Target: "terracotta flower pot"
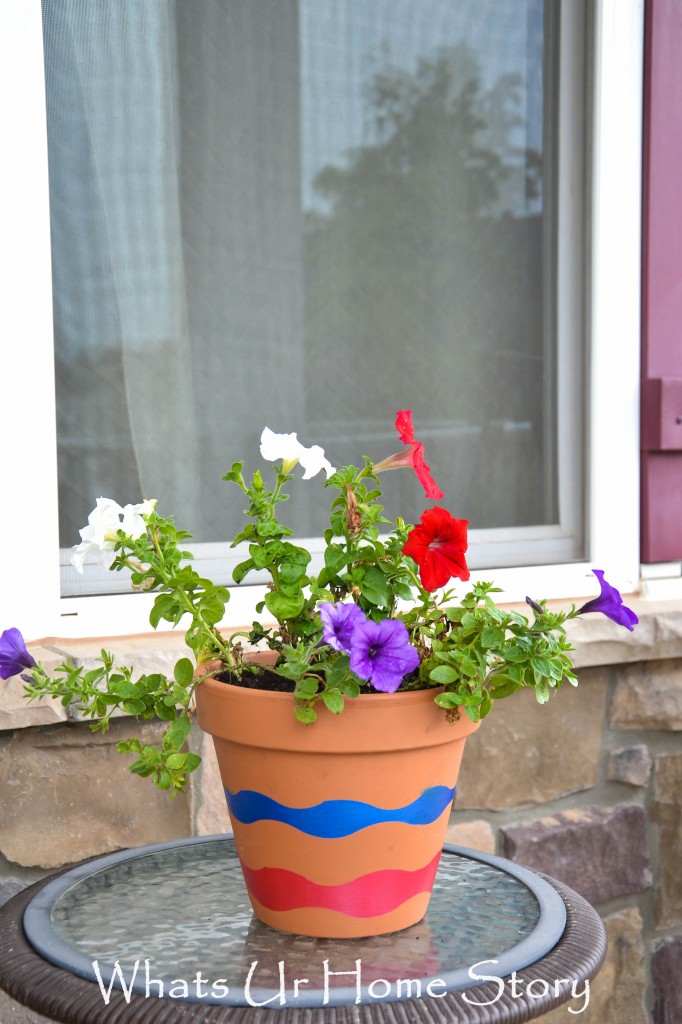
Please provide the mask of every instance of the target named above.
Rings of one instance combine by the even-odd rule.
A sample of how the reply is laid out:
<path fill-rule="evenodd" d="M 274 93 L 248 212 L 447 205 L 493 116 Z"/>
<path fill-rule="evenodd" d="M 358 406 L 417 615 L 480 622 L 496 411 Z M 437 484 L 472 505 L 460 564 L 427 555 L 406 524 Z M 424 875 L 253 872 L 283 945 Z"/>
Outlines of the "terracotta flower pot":
<path fill-rule="evenodd" d="M 243 688 L 208 679 L 196 687 L 197 715 L 200 726 L 213 737 L 245 881 L 256 918 L 277 929 L 297 934 L 334 938 L 362 937 L 392 932 L 417 923 L 425 914 L 444 839 L 466 736 L 478 727 L 464 716 L 452 725 L 434 703 L 432 691 L 364 695 L 347 703 L 339 717 L 322 708 L 314 725 L 304 725 L 294 718 L 291 695 Z"/>

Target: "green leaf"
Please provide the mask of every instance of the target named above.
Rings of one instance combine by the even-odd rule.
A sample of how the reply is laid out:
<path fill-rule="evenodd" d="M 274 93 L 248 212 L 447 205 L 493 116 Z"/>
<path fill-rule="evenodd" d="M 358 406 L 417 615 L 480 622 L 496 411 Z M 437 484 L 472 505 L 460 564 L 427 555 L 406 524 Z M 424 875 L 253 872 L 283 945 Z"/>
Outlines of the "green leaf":
<path fill-rule="evenodd" d="M 285 531 L 276 520 L 270 520 L 262 521 L 262 520 L 256 523 L 256 531 L 259 537 L 271 537 L 282 536 Z"/>
<path fill-rule="evenodd" d="M 232 573 L 232 577 L 235 583 L 240 584 L 246 576 L 255 566 L 253 559 L 249 558 L 236 566 Z"/>
<path fill-rule="evenodd" d="M 471 611 L 465 611 L 461 618 L 461 624 L 465 631 L 468 632 L 478 627 L 478 621 Z"/>
<path fill-rule="evenodd" d="M 162 701 L 156 703 L 155 710 L 157 717 L 165 721 L 174 721 L 176 718 L 176 711 L 174 705 L 168 706 Z"/>
<path fill-rule="evenodd" d="M 117 752 L 122 753 L 141 752 L 141 744 L 139 740 L 135 738 L 130 740 L 117 743 L 116 748 Z"/>
<path fill-rule="evenodd" d="M 234 539 L 230 546 L 233 548 L 241 542 L 245 540 L 251 540 L 255 534 L 255 528 L 253 524 L 249 523 Z"/>
<path fill-rule="evenodd" d="M 277 673 L 290 680 L 298 680 L 302 678 L 308 670 L 309 666 L 307 662 L 299 660 L 292 660 L 281 664 L 277 669 Z"/>
<path fill-rule="evenodd" d="M 188 705 L 190 699 L 190 695 L 187 691 L 187 689 L 179 685 L 173 686 L 173 688 L 170 698 L 171 703 L 176 704 L 180 704 L 184 706 Z"/>
<path fill-rule="evenodd" d="M 138 685 L 126 680 L 121 680 L 123 681 L 109 682 L 109 688 L 110 692 L 117 697 L 124 698 L 134 698 L 138 696 L 140 689 Z"/>
<path fill-rule="evenodd" d="M 457 681 L 460 677 L 457 670 L 447 665 L 439 665 L 430 672 L 429 677 L 434 683 L 446 685 Z"/>
<path fill-rule="evenodd" d="M 341 692 L 346 696 L 352 699 L 357 698 L 360 694 L 360 685 L 356 680 L 348 676 L 337 684 Z"/>
<path fill-rule="evenodd" d="M 218 598 L 213 598 L 209 600 L 203 600 L 200 602 L 201 612 L 205 621 L 211 625 L 214 625 L 223 619 L 225 611 L 225 606 L 223 601 Z"/>
<path fill-rule="evenodd" d="M 552 675 L 550 663 L 548 659 L 542 656 L 533 656 L 531 659 L 531 665 L 535 673 L 541 677 L 548 677 Z"/>
<path fill-rule="evenodd" d="M 310 724 L 316 721 L 318 715 L 312 707 L 295 707 L 294 712 L 297 719 L 304 724 Z"/>
<path fill-rule="evenodd" d="M 184 742 L 191 729 L 191 724 L 189 718 L 185 715 L 179 715 L 174 721 L 170 729 L 170 731 L 176 744 L 179 746 Z"/>
<path fill-rule="evenodd" d="M 329 711 L 335 714 L 340 714 L 344 708 L 344 698 L 338 691 L 330 690 L 325 690 L 322 695 L 322 700 Z"/>
<path fill-rule="evenodd" d="M 265 600 L 265 604 L 268 609 L 275 617 L 279 622 L 294 618 L 302 611 L 305 604 L 305 596 L 301 593 L 295 596 L 285 595 L 278 591 L 269 591 L 266 595 Z"/>
<path fill-rule="evenodd" d="M 528 657 L 528 652 L 518 645 L 510 644 L 504 648 L 502 653 L 507 661 L 519 663 L 526 661 Z"/>
<path fill-rule="evenodd" d="M 521 684 L 504 674 L 500 674 L 493 677 L 490 687 L 491 693 L 494 699 L 502 699 L 513 694 L 521 688 Z"/>
<path fill-rule="evenodd" d="M 231 470 L 223 475 L 222 480 L 227 481 L 235 481 L 241 479 L 244 462 L 240 461 L 232 464 Z"/>
<path fill-rule="evenodd" d="M 161 618 L 165 619 L 172 620 L 177 599 L 173 594 L 160 594 L 155 600 L 150 613 L 149 618 L 150 623 L 155 630 Z"/>
<path fill-rule="evenodd" d="M 536 699 L 538 703 L 543 704 L 548 703 L 550 695 L 549 685 L 546 679 L 541 681 L 537 682 L 535 688 Z"/>
<path fill-rule="evenodd" d="M 476 723 L 476 722 L 480 721 L 481 716 L 480 705 L 469 705 L 471 704 L 463 706 L 466 714 L 472 722 Z"/>
<path fill-rule="evenodd" d="M 318 688 L 318 680 L 310 676 L 305 676 L 297 682 L 295 697 L 309 698 L 316 695 Z"/>
<path fill-rule="evenodd" d="M 478 706 L 481 702 L 481 692 L 471 693 L 464 691 L 458 695 L 459 702 L 466 707 L 467 706 Z"/>
<path fill-rule="evenodd" d="M 524 666 L 517 664 L 513 664 L 506 667 L 506 674 L 515 682 L 522 685 L 524 680 Z"/>
<path fill-rule="evenodd" d="M 139 700 L 126 700 L 122 702 L 121 706 L 126 713 L 132 715 L 137 715 L 145 710 L 145 703 Z"/>
<path fill-rule="evenodd" d="M 332 688 L 337 686 L 346 679 L 350 671 L 349 664 L 349 656 L 344 654 L 340 654 L 329 666 L 326 673 L 327 685 Z"/>
<path fill-rule="evenodd" d="M 461 699 L 457 694 L 450 692 L 445 692 L 436 695 L 434 699 L 435 703 L 444 708 L 448 709 L 456 707 L 461 705 Z"/>
<path fill-rule="evenodd" d="M 194 671 L 194 667 L 189 658 L 181 658 L 176 664 L 174 670 L 174 680 L 181 686 L 186 687 L 192 685 Z"/>
<path fill-rule="evenodd" d="M 272 550 L 270 544 L 262 547 L 255 544 L 249 546 L 249 551 L 252 560 L 255 567 L 262 569 L 271 565 L 275 557 L 275 551 Z"/>
<path fill-rule="evenodd" d="M 481 635 L 481 643 L 483 647 L 488 648 L 502 645 L 504 643 L 505 635 L 503 630 L 495 626 L 486 626 Z"/>
<path fill-rule="evenodd" d="M 489 696 L 485 695 L 479 706 L 479 713 L 481 718 L 486 717 L 490 712 L 493 706 L 493 702 Z"/>
<path fill-rule="evenodd" d="M 346 566 L 348 558 L 346 550 L 341 546 L 332 544 L 325 549 L 324 560 L 325 566 L 332 576 L 336 575 L 340 570 Z"/>
<path fill-rule="evenodd" d="M 319 574 L 316 581 L 312 579 L 311 583 L 316 583 L 317 588 L 325 588 L 331 581 L 334 577 L 334 574 L 330 573 L 326 568 L 322 568 Z M 330 595 L 331 598 L 334 595 Z"/>
<path fill-rule="evenodd" d="M 183 753 L 174 753 L 166 758 L 166 766 L 172 770 L 180 770 L 184 769 L 188 755 Z"/>
<path fill-rule="evenodd" d="M 449 607 L 444 610 L 448 621 L 457 623 L 460 622 L 463 615 L 463 610 L 459 607 Z"/>
<path fill-rule="evenodd" d="M 385 576 L 377 567 L 373 566 L 366 572 L 359 585 L 362 596 L 375 605 L 386 606 L 390 604 L 391 599 Z"/>
<path fill-rule="evenodd" d="M 279 570 L 279 585 L 283 589 L 288 585 L 290 589 L 295 586 L 299 589 L 306 584 L 307 580 L 306 573 L 307 563 L 296 560 L 297 561 L 285 561 L 281 563 Z"/>

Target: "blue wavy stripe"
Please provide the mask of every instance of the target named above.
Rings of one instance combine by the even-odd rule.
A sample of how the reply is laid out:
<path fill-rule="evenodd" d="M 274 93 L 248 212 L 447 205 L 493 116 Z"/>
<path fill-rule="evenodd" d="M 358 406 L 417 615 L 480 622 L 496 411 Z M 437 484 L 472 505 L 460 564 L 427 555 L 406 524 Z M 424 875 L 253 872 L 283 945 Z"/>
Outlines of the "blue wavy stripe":
<path fill-rule="evenodd" d="M 347 800 L 336 800 L 326 801 L 308 808 L 291 808 L 255 791 L 244 790 L 234 794 L 225 789 L 230 814 L 245 825 L 264 820 L 278 821 L 291 826 L 306 834 L 320 838 L 339 838 L 348 836 L 367 827 L 381 823 L 403 823 L 417 825 L 425 825 L 437 820 L 453 799 L 455 789 L 440 785 L 425 790 L 418 799 L 403 807 L 394 809 L 382 809 L 363 802 Z"/>

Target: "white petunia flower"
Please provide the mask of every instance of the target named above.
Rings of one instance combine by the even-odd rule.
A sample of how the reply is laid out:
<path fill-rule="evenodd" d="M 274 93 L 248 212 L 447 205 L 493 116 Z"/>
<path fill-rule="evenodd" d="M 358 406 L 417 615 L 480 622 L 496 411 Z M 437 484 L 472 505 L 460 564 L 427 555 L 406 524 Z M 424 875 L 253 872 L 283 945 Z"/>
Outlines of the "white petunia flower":
<path fill-rule="evenodd" d="M 123 530 L 126 535 L 136 539 L 144 534 L 147 528 L 143 516 L 151 514 L 158 500 L 153 498 L 134 505 L 129 504 L 124 507 L 123 512 L 122 525 L 118 528 Z"/>
<path fill-rule="evenodd" d="M 142 516 L 150 514 L 156 503 L 156 499 L 144 501 L 135 505 L 128 504 L 124 508 L 110 498 L 100 497 L 88 518 L 88 525 L 80 530 L 81 543 L 73 548 L 72 563 L 79 573 L 83 573 L 84 562 L 92 555 L 106 568 L 110 568 L 116 556 L 115 547 L 118 539 L 117 534 L 121 530 L 134 539 L 140 537 L 146 530 L 146 525 Z"/>
<path fill-rule="evenodd" d="M 275 433 L 269 427 L 265 427 L 261 435 L 260 450 L 262 457 L 268 461 L 282 461 L 284 473 L 290 472 L 299 460 L 304 449 L 302 444 L 298 441 L 296 433 L 286 434 Z"/>
<path fill-rule="evenodd" d="M 301 465 L 304 469 L 303 479 L 309 479 L 318 474 L 323 468 L 328 479 L 336 470 L 325 457 L 324 451 L 319 445 L 315 445 L 308 448 L 304 448 L 299 460 Z"/>
<path fill-rule="evenodd" d="M 304 470 L 303 479 L 310 479 L 323 469 L 328 477 L 336 471 L 325 457 L 323 449 L 317 445 L 307 448 L 298 441 L 296 433 L 286 434 L 279 434 L 272 431 L 269 427 L 265 427 L 262 433 L 260 447 L 261 455 L 268 461 L 282 461 L 283 472 L 289 473 L 299 461 Z"/>

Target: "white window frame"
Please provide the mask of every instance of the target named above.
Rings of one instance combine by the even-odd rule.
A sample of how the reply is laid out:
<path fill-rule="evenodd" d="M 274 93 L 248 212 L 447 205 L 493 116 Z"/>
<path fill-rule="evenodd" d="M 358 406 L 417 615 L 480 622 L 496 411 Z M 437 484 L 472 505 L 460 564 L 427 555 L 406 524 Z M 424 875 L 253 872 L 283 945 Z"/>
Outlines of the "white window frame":
<path fill-rule="evenodd" d="M 13 141 L 1 167 L 0 304 L 0 381 L 0 445 L 2 473 L 0 526 L 3 548 L 0 594 L 0 629 L 17 624 L 27 638 L 107 636 L 146 632 L 153 596 L 141 594 L 60 598 L 59 573 L 57 463 L 46 128 L 41 11 L 39 0 L 0 5 L 0 105 L 4 137 Z M 578 599 L 596 592 L 591 567 L 602 568 L 624 594 L 639 588 L 639 417 L 643 0 L 595 0 L 593 123 L 588 231 L 590 258 L 585 281 L 590 313 L 584 331 L 589 340 L 586 389 L 588 417 L 585 515 L 588 561 L 479 571 L 473 578 L 495 580 L 507 601 L 523 600 L 525 595 Z M 225 625 L 250 623 L 263 587 L 234 588 Z M 583 276 L 579 265 L 570 272 Z"/>

